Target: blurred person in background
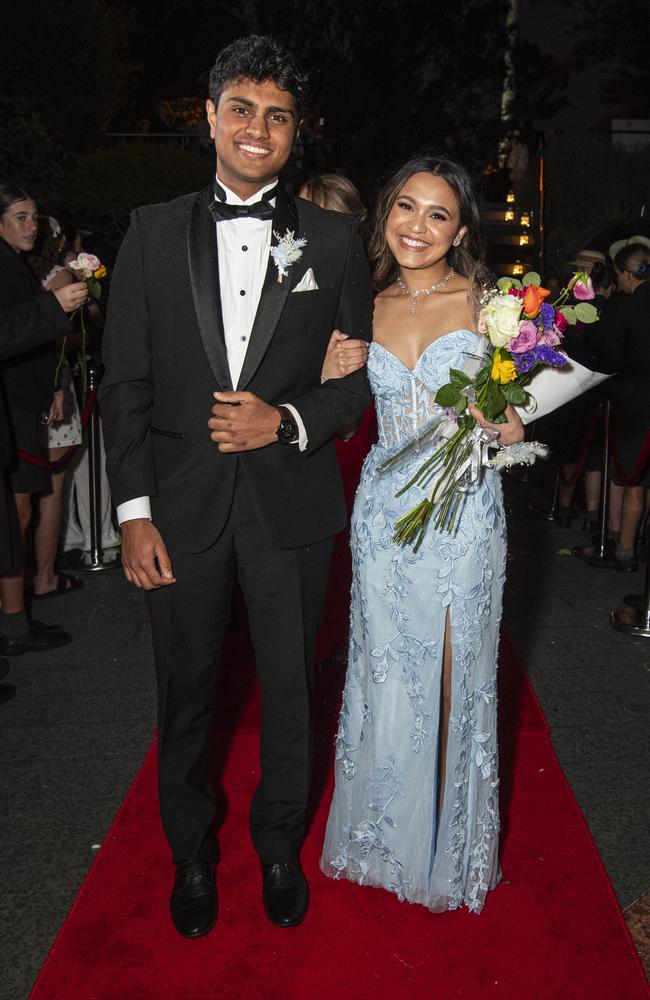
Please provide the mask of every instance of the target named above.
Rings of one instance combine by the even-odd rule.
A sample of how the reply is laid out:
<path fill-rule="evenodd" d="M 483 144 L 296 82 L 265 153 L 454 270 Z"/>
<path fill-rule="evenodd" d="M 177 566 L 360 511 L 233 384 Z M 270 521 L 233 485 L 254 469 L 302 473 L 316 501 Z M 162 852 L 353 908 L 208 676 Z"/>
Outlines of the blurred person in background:
<path fill-rule="evenodd" d="M 645 462 L 645 469 L 637 470 L 650 425 L 650 241 L 634 238 L 612 247 L 618 292 L 623 293 L 612 306 L 603 311 L 596 329 L 590 332 L 588 343 L 599 370 L 619 372 L 614 396 L 613 431 L 613 448 L 617 449 L 625 475 L 620 477 L 615 462 L 610 474 L 613 485 L 622 490 L 620 529 L 617 545 L 606 564 L 625 573 L 637 570 L 635 546 L 645 504 L 645 491 L 650 485 L 650 462 Z M 634 486 L 625 484 L 635 471 L 640 471 L 640 476 Z"/>
<path fill-rule="evenodd" d="M 32 516 L 32 496 L 43 491 L 46 485 L 44 470 L 19 459 L 15 453 L 20 450 L 35 456 L 41 456 L 41 426 L 43 412 L 49 420 L 53 415 L 53 391 L 57 352 L 53 341 L 59 330 L 60 318 L 55 310 L 58 322 L 52 322 L 52 344 L 33 348 L 3 363 L 2 376 L 9 421 L 10 445 L 4 450 L 3 463 L 10 497 L 9 512 L 14 524 L 14 556 L 9 567 L 0 577 L 0 598 L 2 602 L 0 653 L 16 655 L 29 651 L 44 651 L 69 642 L 71 637 L 57 626 L 45 626 L 35 620 L 29 621 L 25 609 L 24 580 L 24 553 L 25 537 Z M 33 249 L 38 227 L 38 211 L 35 202 L 25 191 L 11 184 L 0 183 L 0 307 L 5 315 L 11 316 L 14 309 L 37 300 L 36 304 L 28 306 L 27 313 L 40 315 L 44 292 L 20 255 Z M 85 284 L 78 282 L 53 293 L 61 310 L 71 313 L 88 297 Z M 66 331 L 71 328 L 65 318 Z"/>
<path fill-rule="evenodd" d="M 39 495 L 35 519 L 34 535 L 35 568 L 34 575 L 33 600 L 42 600 L 81 589 L 84 585 L 80 578 L 55 569 L 60 537 L 63 489 L 68 467 L 50 471 L 48 489 Z M 68 358 L 63 354 L 59 359 L 56 370 L 56 387 L 59 398 L 57 418 L 42 426 L 42 445 L 46 452 L 49 462 L 54 463 L 60 460 L 69 447 L 81 445 L 82 439 L 81 418 Z M 41 216 L 39 222 L 39 234 L 33 251 L 28 258 L 29 267 L 46 291 L 55 291 L 75 283 L 72 273 L 58 262 L 64 242 L 64 236 L 57 220 L 49 216 Z M 67 337 L 66 345 L 72 347 L 72 337 Z"/>
<path fill-rule="evenodd" d="M 607 385 L 598 386 L 577 397 L 544 420 L 545 432 L 548 425 L 548 439 L 555 463 L 561 465 L 561 473 L 566 482 L 574 473 L 586 430 L 590 423 L 597 402 L 607 390 Z M 595 291 L 594 305 L 601 315 L 616 285 L 616 276 L 613 266 L 602 253 L 594 251 L 580 251 L 575 261 L 571 262 L 572 272 L 579 269 L 589 274 Z M 584 479 L 586 514 L 583 530 L 593 533 L 598 529 L 598 515 L 600 500 L 602 434 L 596 432 L 587 459 Z M 564 334 L 563 346 L 570 358 L 592 370 L 598 370 L 598 364 L 589 349 L 590 328 L 587 324 L 578 323 L 568 327 Z M 577 482 L 559 486 L 559 508 L 555 523 L 562 527 L 569 527 L 575 516 L 573 503 Z"/>
<path fill-rule="evenodd" d="M 70 463 L 64 485 L 62 505 L 62 529 L 61 548 L 64 554 L 60 561 L 62 565 L 82 566 L 90 561 L 91 537 L 91 513 L 89 497 L 89 464 L 87 439 L 85 437 Z M 114 524 L 111 494 L 105 468 L 106 460 L 102 420 L 99 414 L 99 443 L 101 544 L 104 565 L 113 562 L 119 564 L 121 536 Z M 83 233 L 73 222 L 63 223 L 64 240 L 60 260 L 66 267 L 83 251 Z M 101 357 L 101 334 L 104 324 L 104 316 L 99 305 L 94 301 L 86 308 L 92 329 L 88 349 L 98 362 Z"/>

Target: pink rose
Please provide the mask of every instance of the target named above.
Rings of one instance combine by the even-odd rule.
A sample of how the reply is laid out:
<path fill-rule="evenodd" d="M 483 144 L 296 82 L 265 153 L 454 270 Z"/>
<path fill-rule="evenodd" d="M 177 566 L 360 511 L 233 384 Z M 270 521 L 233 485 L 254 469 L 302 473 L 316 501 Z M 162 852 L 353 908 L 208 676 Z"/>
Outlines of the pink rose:
<path fill-rule="evenodd" d="M 555 320 L 554 322 L 557 329 L 558 333 L 562 334 L 566 330 L 569 325 L 568 321 L 560 312 L 556 312 Z"/>
<path fill-rule="evenodd" d="M 580 301 L 584 301 L 593 299 L 595 295 L 591 279 L 590 277 L 585 275 L 587 281 L 578 280 L 573 287 L 572 291 L 576 299 Z"/>
<path fill-rule="evenodd" d="M 75 260 L 70 261 L 69 268 L 74 271 L 80 273 L 76 275 L 78 280 L 87 280 L 91 278 L 96 270 L 100 267 L 101 263 L 99 259 L 93 254 L 81 252 Z"/>
<path fill-rule="evenodd" d="M 555 327 L 551 327 L 543 331 L 539 341 L 540 344 L 544 344 L 550 347 L 555 347 L 559 345 L 562 339 Z"/>
<path fill-rule="evenodd" d="M 510 341 L 508 345 L 508 350 L 512 353 L 524 353 L 534 348 L 538 342 L 538 331 L 534 323 L 529 320 L 524 320 L 519 325 L 519 332 L 517 337 Z"/>

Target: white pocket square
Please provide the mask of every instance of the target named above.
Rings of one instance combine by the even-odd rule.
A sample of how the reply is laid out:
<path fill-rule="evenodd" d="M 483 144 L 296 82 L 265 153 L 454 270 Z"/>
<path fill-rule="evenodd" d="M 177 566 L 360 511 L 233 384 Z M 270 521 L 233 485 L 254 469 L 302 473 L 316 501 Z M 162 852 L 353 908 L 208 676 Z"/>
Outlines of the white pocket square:
<path fill-rule="evenodd" d="M 310 291 L 319 289 L 314 274 L 313 269 L 310 267 L 299 282 L 292 291 L 292 293 Z"/>

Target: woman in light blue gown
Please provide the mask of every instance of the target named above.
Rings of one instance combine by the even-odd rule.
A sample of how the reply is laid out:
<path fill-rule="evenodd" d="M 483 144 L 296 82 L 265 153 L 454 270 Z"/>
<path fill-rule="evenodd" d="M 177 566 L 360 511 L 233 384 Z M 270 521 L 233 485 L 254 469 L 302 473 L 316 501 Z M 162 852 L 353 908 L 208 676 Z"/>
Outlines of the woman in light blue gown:
<path fill-rule="evenodd" d="M 410 161 L 392 178 L 379 197 L 370 245 L 377 294 L 368 372 L 377 410 L 379 439 L 365 461 L 352 519 L 351 538 L 353 561 L 349 662 L 336 745 L 336 780 L 321 865 L 327 875 L 385 889 L 437 912 L 465 906 L 477 913 L 498 880 L 498 772 L 496 730 L 496 662 L 506 555 L 505 523 L 499 474 L 488 468 L 465 495 L 453 531 L 437 530 L 432 517 L 419 550 L 393 542 L 394 522 L 422 498 L 415 489 L 395 498 L 429 452 L 413 450 L 379 475 L 378 467 L 415 437 L 436 411 L 435 392 L 449 380 L 450 367 L 461 369 L 481 345 L 475 330 L 484 274 L 477 260 L 478 210 L 467 174 L 453 163 L 428 157 Z M 524 438 L 518 415 L 508 409 L 507 422 L 494 427 L 475 409 L 471 410 L 481 423 L 499 432 L 499 444 L 508 445 Z"/>

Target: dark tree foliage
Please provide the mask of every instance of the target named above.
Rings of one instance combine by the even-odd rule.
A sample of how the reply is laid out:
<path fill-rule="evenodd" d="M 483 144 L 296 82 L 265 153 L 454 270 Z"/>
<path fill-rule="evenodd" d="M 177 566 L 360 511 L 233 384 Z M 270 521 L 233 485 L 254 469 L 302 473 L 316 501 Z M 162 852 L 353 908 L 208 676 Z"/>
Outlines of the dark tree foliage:
<path fill-rule="evenodd" d="M 540 52 L 538 46 L 528 41 L 523 40 L 518 43 L 515 53 L 515 71 L 516 89 L 513 104 L 513 118 L 519 125 L 527 120 L 543 122 L 550 119 L 569 103 L 565 93 L 569 80 L 569 67 L 567 61 L 560 60 L 553 55 Z"/>
<path fill-rule="evenodd" d="M 647 0 L 572 0 L 571 6 L 576 12 L 573 30 L 575 37 L 574 57 L 577 65 L 582 68 L 607 64 L 611 67 L 604 80 L 601 96 L 609 104 L 613 105 L 621 115 L 633 117 L 646 117 L 650 115 L 650 18 Z"/>
<path fill-rule="evenodd" d="M 50 196 L 52 192 L 57 190 L 61 179 L 63 157 L 44 128 L 39 115 L 21 99 L 9 99 L 0 93 L 0 180 L 16 184 L 38 199 Z"/>
<path fill-rule="evenodd" d="M 132 13 L 122 5 L 106 0 L 49 0 L 45 3 L 26 3 L 22 0 L 2 0 L 2 58 L 0 62 L 0 91 L 7 99 L 20 102 L 38 116 L 49 137 L 56 145 L 68 150 L 82 150 L 96 144 L 98 135 L 111 119 L 125 97 L 135 68 L 128 47 Z"/>
<path fill-rule="evenodd" d="M 141 85 L 152 99 L 164 95 L 164 87 L 177 88 L 180 73 L 194 83 L 200 70 L 207 71 L 219 47 L 238 36 L 255 32 L 272 34 L 285 42 L 309 70 L 312 83 L 311 114 L 308 118 L 301 169 L 341 168 L 367 189 L 392 165 L 425 148 L 445 151 L 478 167 L 491 152 L 496 138 L 505 35 L 501 0 L 462 0 L 452 5 L 423 4 L 417 0 L 379 0 L 366 4 L 327 0 L 244 0 L 239 4 L 201 0 L 162 3 L 146 0 L 138 5 L 136 35 L 139 59 L 148 65 Z M 325 120 L 322 130 L 316 125 L 321 116 Z M 166 54 L 156 60 L 154 50 Z"/>

